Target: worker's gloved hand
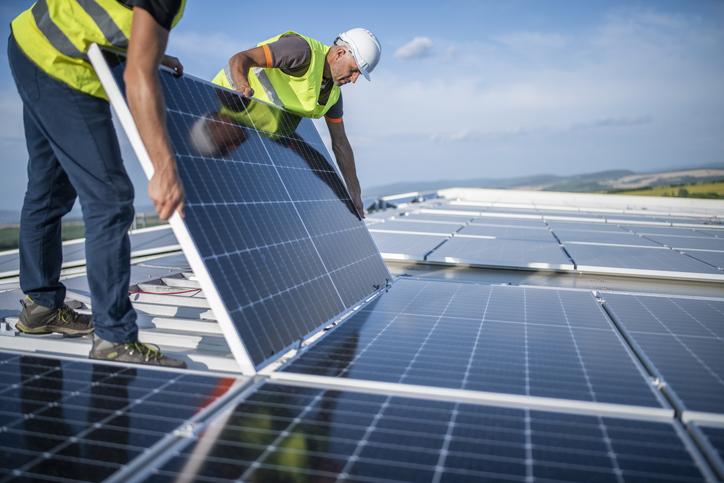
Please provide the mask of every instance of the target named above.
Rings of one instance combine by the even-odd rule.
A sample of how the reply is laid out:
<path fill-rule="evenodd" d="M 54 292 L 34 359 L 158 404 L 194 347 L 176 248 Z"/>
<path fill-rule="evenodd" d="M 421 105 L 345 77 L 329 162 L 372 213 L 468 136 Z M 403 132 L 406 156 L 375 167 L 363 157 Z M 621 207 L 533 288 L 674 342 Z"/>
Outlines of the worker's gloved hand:
<path fill-rule="evenodd" d="M 173 70 L 176 76 L 182 76 L 184 71 L 183 65 L 178 58 L 170 55 L 165 55 L 162 60 L 162 64 L 167 67 Z"/>
<path fill-rule="evenodd" d="M 173 162 L 164 167 L 157 169 L 149 182 L 148 189 L 149 196 L 154 205 L 159 216 L 163 221 L 171 217 L 174 211 L 178 210 L 180 217 L 184 216 L 183 208 L 184 192 L 180 179 L 176 171 L 175 162 Z"/>

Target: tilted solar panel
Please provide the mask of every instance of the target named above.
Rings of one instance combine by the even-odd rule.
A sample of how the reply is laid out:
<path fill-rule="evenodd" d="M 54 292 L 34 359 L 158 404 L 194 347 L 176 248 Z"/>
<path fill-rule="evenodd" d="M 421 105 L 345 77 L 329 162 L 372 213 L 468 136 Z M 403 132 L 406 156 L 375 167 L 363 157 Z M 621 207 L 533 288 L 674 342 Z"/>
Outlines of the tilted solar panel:
<path fill-rule="evenodd" d="M 362 220 L 357 216 L 346 189 L 329 160 L 329 156 L 312 122 L 189 76 L 179 78 L 162 70 L 160 77 L 165 98 L 168 131 L 185 191 L 185 219 L 175 216 L 170 220 L 175 233 L 208 298 L 232 350 L 244 373 L 250 373 L 348 308 L 385 285 L 390 276 Z M 153 170 L 123 97 L 123 60 L 111 54 L 104 55 L 96 46 L 89 54 L 142 164 L 149 177 Z"/>

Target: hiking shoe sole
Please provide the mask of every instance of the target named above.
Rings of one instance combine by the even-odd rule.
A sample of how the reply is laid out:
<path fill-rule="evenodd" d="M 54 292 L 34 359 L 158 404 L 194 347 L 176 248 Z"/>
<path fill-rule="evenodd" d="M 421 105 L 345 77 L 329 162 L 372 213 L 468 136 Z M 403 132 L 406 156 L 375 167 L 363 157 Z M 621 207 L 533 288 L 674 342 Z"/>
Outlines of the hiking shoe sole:
<path fill-rule="evenodd" d="M 47 325 L 33 328 L 27 326 L 22 322 L 18 321 L 15 326 L 17 330 L 25 334 L 34 335 L 45 335 L 53 333 L 58 333 L 68 337 L 79 337 L 91 334 L 95 331 L 93 327 L 86 329 L 75 329 L 67 327 L 55 327 Z"/>

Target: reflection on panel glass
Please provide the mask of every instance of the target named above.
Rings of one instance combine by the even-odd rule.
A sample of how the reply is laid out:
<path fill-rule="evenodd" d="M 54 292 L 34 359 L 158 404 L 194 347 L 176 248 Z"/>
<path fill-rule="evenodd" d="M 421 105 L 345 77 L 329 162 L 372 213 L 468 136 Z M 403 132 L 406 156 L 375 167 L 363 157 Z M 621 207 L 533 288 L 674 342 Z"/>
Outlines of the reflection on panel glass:
<path fill-rule="evenodd" d="M 164 71 L 160 77 L 166 103 L 168 131 L 185 191 L 185 224 L 231 319 L 253 362 L 260 365 L 384 285 L 389 275 L 364 224 L 360 219 L 311 120 L 305 119 L 189 76 L 178 78 Z M 117 82 L 122 85 L 123 63 L 116 59 L 113 72 Z"/>
<path fill-rule="evenodd" d="M 451 481 L 529 481 L 533 478 L 575 481 L 617 481 L 617 472 L 624 480 L 701 479 L 701 474 L 671 424 L 468 405 L 445 402 L 266 384 L 233 409 L 217 418 L 200 436 L 191 439 L 155 469 L 147 481 L 202 481 L 206 478 L 231 479 L 254 483 L 267 482 L 312 483 L 343 481 L 403 481 L 428 482 Z"/>
<path fill-rule="evenodd" d="M 7 471 L 25 479 L 54 478 L 88 481 L 103 481 L 229 390 L 235 380 L 129 367 L 83 362 L 69 362 L 50 358 L 0 353 L 0 475 Z"/>
<path fill-rule="evenodd" d="M 616 334 L 597 302 L 589 292 L 480 285 L 400 279 L 388 291 L 363 308 L 293 362 L 285 371 L 328 376 L 559 398 L 658 407 L 660 403 Z"/>

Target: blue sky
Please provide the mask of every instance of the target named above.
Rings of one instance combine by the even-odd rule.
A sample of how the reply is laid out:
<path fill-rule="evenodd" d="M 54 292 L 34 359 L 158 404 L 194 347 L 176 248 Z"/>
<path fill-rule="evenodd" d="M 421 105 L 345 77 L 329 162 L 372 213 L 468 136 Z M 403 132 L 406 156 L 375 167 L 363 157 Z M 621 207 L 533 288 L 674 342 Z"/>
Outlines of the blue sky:
<path fill-rule="evenodd" d="M 517 176 L 543 173 L 568 174 L 620 168 L 644 171 L 724 162 L 724 1 L 550 1 L 520 0 L 427 2 L 423 1 L 311 2 L 276 1 L 265 5 L 257 2 L 190 0 L 183 20 L 172 34 L 169 52 L 180 57 L 188 72 L 209 79 L 233 53 L 283 31 L 293 29 L 329 42 L 341 31 L 358 25 L 374 31 L 382 42 L 383 56 L 370 84 L 363 80 L 344 88 L 346 127 L 356 155 L 359 175 L 363 188 L 401 181 Z M 4 175 L 0 183 L 0 209 L 19 209 L 24 191 L 26 158 L 19 101 L 6 62 L 0 63 L 0 163 Z M 3 0 L 0 10 L 4 50 L 11 19 L 32 1 Z M 137 187 L 138 205 L 148 204 L 143 175 L 123 140 L 127 168 Z M 326 139 L 326 127 L 318 125 Z"/>

